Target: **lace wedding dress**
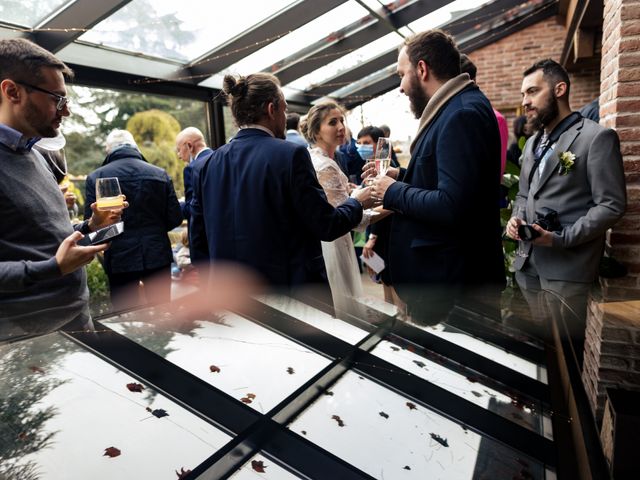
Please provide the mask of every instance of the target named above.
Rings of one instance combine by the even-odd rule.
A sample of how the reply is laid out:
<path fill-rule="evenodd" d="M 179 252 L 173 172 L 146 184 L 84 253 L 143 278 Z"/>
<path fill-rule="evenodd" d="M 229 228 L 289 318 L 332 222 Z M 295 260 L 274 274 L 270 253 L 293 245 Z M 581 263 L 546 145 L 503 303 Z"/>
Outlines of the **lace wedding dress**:
<path fill-rule="evenodd" d="M 360 274 L 353 243 L 350 232 L 331 242 L 322 242 L 322 250 L 336 314 L 340 311 L 352 313 L 359 316 L 364 314 L 364 306 L 355 300 L 364 296 L 363 292 Z M 339 205 L 349 198 L 348 187 L 348 180 L 335 161 L 325 154 L 323 150 L 318 147 L 311 147 L 309 151 L 318 180 L 324 191 L 328 200 L 334 207 Z M 362 221 L 354 230 L 363 231 L 370 222 L 372 216 L 365 211 Z"/>

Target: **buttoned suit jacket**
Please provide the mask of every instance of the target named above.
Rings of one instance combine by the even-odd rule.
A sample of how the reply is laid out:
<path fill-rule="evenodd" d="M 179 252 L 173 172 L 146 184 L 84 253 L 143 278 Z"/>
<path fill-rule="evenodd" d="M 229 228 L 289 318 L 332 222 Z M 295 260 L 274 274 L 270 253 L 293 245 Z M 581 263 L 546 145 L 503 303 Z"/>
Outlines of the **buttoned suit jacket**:
<path fill-rule="evenodd" d="M 543 279 L 579 282 L 592 282 L 595 278 L 603 251 L 606 231 L 624 214 L 626 203 L 625 179 L 618 136 L 615 131 L 605 128 L 590 120 L 583 118 L 564 132 L 559 138 L 540 175 L 539 181 L 529 184 L 529 178 L 535 162 L 534 153 L 535 136 L 528 140 L 525 146 L 518 193 L 514 205 L 514 214 L 529 223 L 534 222 L 543 207 L 557 211 L 562 231 L 553 234 L 553 247 L 545 247 L 528 244 L 529 254 L 533 256 L 538 275 Z M 565 152 L 573 153 L 576 158 L 573 166 L 564 176 L 560 171 L 560 155 Z M 521 271 L 528 257 L 516 257 L 515 268 Z"/>
<path fill-rule="evenodd" d="M 240 130 L 229 143 L 219 148 L 209 157 L 200 174 L 200 189 L 196 193 L 203 216 L 194 216 L 193 222 L 203 220 L 206 239 L 194 239 L 196 249 L 202 250 L 201 241 L 205 240 L 211 261 L 227 260 L 242 263 L 260 272 L 269 284 L 288 287 L 312 283 L 326 283 L 326 274 L 320 241 L 332 241 L 348 232 L 358 224 L 362 217 L 362 206 L 353 198 L 335 208 L 328 203 L 324 192 L 319 184 L 307 148 L 273 137 L 259 129 L 247 128 Z"/>
<path fill-rule="evenodd" d="M 428 284 L 446 289 L 453 286 L 500 284 L 504 283 L 504 264 L 502 251 L 499 206 L 500 137 L 494 112 L 484 94 L 475 85 L 467 87 L 448 101 L 421 134 L 415 144 L 410 162 L 401 180 L 390 185 L 383 199 L 383 207 L 393 211 L 388 253 L 392 283 L 401 297 L 407 301 L 416 289 L 420 296 L 420 285 Z"/>

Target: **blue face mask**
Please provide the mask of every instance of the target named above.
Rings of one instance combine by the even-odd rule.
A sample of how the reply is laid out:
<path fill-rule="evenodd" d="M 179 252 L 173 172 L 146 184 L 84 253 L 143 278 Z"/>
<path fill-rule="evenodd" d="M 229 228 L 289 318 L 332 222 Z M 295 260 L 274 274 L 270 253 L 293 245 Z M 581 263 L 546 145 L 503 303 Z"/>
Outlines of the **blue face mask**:
<path fill-rule="evenodd" d="M 361 157 L 361 158 L 365 160 L 370 159 L 373 157 L 373 145 L 361 144 L 357 144 L 356 146 L 358 153 Z"/>

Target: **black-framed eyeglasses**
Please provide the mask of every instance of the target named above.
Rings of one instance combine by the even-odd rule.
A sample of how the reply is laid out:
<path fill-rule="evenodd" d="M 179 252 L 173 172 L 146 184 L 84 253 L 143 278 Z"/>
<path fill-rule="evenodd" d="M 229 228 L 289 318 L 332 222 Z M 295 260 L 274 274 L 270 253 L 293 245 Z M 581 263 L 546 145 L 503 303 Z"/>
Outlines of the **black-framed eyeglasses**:
<path fill-rule="evenodd" d="M 19 84 L 25 87 L 53 96 L 57 100 L 56 109 L 60 112 L 68 103 L 68 98 L 64 96 L 55 93 L 43 88 L 24 82 L 15 80 L 15 83 Z"/>

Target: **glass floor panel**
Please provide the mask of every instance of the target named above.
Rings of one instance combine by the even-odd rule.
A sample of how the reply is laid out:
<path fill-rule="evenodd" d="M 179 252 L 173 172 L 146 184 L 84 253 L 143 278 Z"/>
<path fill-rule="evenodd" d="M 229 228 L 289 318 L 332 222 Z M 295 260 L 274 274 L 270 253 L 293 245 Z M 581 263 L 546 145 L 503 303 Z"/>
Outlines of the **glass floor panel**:
<path fill-rule="evenodd" d="M 145 479 L 176 478 L 176 473 L 193 469 L 230 440 L 228 435 L 158 392 L 58 333 L 0 346 L 0 478 L 11 480 L 82 480 Z"/>
<path fill-rule="evenodd" d="M 303 478 L 297 476 L 281 467 L 273 461 L 267 458 L 261 454 L 257 454 L 243 465 L 240 469 L 229 478 L 236 480 L 253 480 L 258 479 L 285 480 Z"/>

